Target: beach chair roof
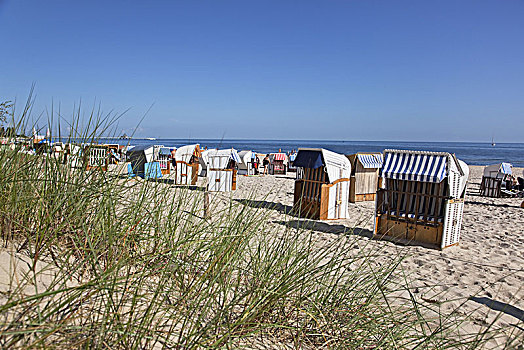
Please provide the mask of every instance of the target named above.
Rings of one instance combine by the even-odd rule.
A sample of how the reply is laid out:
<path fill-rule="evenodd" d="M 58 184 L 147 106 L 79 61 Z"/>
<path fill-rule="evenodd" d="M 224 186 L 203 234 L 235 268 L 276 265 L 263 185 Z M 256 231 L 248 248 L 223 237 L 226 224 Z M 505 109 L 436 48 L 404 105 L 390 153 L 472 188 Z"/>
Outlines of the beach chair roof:
<path fill-rule="evenodd" d="M 159 150 L 159 155 L 161 155 L 170 156 L 171 154 L 171 150 L 169 148 L 165 147 L 161 147 Z"/>
<path fill-rule="evenodd" d="M 133 155 L 142 154 L 145 158 L 145 162 L 151 162 L 153 159 L 154 151 L 154 147 L 150 145 L 138 145 L 136 146 L 128 149 L 126 153 L 127 155 L 132 157 Z"/>
<path fill-rule="evenodd" d="M 382 176 L 393 179 L 438 183 L 448 176 L 450 171 L 456 172 L 463 176 L 465 175 L 465 170 L 460 162 L 456 159 L 455 155 L 445 152 L 407 151 L 409 150 L 394 150 L 388 149 L 384 151 L 384 162 L 382 170 Z"/>
<path fill-rule="evenodd" d="M 333 182 L 341 178 L 349 178 L 351 171 L 351 165 L 347 157 L 343 155 L 324 149 L 318 148 L 299 148 L 298 152 L 293 165 L 297 167 L 310 168 L 315 169 L 325 165 L 328 175 L 329 181 Z"/>
<path fill-rule="evenodd" d="M 209 162 L 208 154 L 211 150 L 210 149 L 202 151 L 200 156 L 198 160 L 199 160 L 199 164 L 205 169 L 207 168 L 208 160 Z"/>
<path fill-rule="evenodd" d="M 209 150 L 206 154 L 207 159 L 207 163 L 210 168 L 222 169 L 226 168 L 230 159 L 238 163 L 241 161 L 240 157 L 235 149 L 231 148 L 232 149 L 214 150 Z"/>
<path fill-rule="evenodd" d="M 192 156 L 200 157 L 201 155 L 199 144 L 195 144 L 191 145 L 188 145 L 179 147 L 176 151 L 175 156 L 176 161 L 179 161 L 190 162 Z"/>
<path fill-rule="evenodd" d="M 231 148 L 232 149 L 224 149 L 220 150 L 214 149 L 210 150 L 206 153 L 208 158 L 215 157 L 227 157 L 238 163 L 242 161 L 238 153 L 235 149 Z"/>
<path fill-rule="evenodd" d="M 152 150 L 153 146 L 149 145 L 138 145 L 136 146 L 128 146 L 127 153 L 142 152 L 143 152 L 151 148 Z"/>
<path fill-rule="evenodd" d="M 287 160 L 287 155 L 284 153 L 271 153 L 270 155 L 270 159 L 279 161 L 283 161 Z"/>
<path fill-rule="evenodd" d="M 381 168 L 383 163 L 383 157 L 381 153 L 358 153 L 357 152 L 356 157 L 365 169 L 366 168 Z"/>
<path fill-rule="evenodd" d="M 487 177 L 497 178 L 498 177 L 502 177 L 506 175 L 512 175 L 512 164 L 504 162 L 500 163 L 498 163 L 486 166 L 484 169 L 484 176 Z"/>
<path fill-rule="evenodd" d="M 294 166 L 306 168 L 310 168 L 315 169 L 325 165 L 322 156 L 322 149 L 299 149 L 296 157 L 294 162 Z"/>
<path fill-rule="evenodd" d="M 254 155 L 255 156 L 253 152 L 249 150 L 243 150 L 237 153 L 242 163 L 246 165 L 253 159 L 254 159 Z"/>

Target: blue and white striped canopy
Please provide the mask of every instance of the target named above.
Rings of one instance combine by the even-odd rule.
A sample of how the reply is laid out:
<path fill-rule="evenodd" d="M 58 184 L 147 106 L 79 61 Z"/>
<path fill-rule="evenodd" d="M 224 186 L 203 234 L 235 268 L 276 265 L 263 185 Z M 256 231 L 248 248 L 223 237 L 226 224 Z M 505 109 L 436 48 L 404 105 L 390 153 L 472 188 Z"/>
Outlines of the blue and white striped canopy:
<path fill-rule="evenodd" d="M 437 154 L 418 152 L 390 152 L 386 151 L 384 165 L 382 171 L 382 175 L 387 178 L 396 179 L 427 182 L 439 183 L 447 176 L 446 171 L 448 157 L 445 153 Z"/>
<path fill-rule="evenodd" d="M 500 170 L 501 173 L 511 175 L 512 173 L 512 165 L 509 163 L 501 163 Z"/>
<path fill-rule="evenodd" d="M 383 159 L 382 154 L 357 154 L 357 157 L 360 162 L 364 168 L 380 168 L 382 167 Z"/>
<path fill-rule="evenodd" d="M 232 149 L 231 151 L 230 158 L 237 163 L 240 163 L 241 161 L 239 156 L 237 152 L 235 151 L 237 150 Z"/>

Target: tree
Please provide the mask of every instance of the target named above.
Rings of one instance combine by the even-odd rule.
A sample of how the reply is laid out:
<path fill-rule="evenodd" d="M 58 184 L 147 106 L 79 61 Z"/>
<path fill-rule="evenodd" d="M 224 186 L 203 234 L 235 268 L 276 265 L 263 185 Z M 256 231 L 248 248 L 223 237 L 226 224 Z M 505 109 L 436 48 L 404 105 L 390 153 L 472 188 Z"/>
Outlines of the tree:
<path fill-rule="evenodd" d="M 7 122 L 10 116 L 11 118 L 13 114 L 13 105 L 12 101 L 5 101 L 1 103 L 0 104 L 0 123 L 7 123 Z"/>

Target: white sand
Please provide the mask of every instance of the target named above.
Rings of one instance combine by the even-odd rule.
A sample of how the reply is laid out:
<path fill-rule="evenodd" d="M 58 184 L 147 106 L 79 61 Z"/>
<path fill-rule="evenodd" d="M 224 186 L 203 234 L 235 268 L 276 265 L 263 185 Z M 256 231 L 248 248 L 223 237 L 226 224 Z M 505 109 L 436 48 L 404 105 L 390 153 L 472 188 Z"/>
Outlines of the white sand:
<path fill-rule="evenodd" d="M 367 243 L 387 249 L 392 255 L 407 254 L 402 266 L 413 281 L 414 287 L 419 287 L 415 296 L 423 302 L 436 303 L 446 301 L 443 305 L 443 312 L 459 307 L 460 313 L 471 314 L 477 325 L 486 325 L 499 315 L 496 325 L 507 327 L 524 338 L 524 209 L 520 207 L 523 198 L 493 198 L 479 197 L 478 193 L 483 167 L 471 166 L 471 170 L 464 212 L 464 217 L 459 246 L 447 248 L 442 251 L 416 246 L 406 246 L 386 241 L 370 239 L 374 209 L 374 202 L 362 202 L 349 205 L 350 219 L 322 222 L 315 227 L 321 241 L 334 239 L 354 227 L 354 232 L 362 235 L 359 239 Z M 235 199 L 251 198 L 255 193 L 255 200 L 275 207 L 270 214 L 276 229 L 283 228 L 283 221 L 296 221 L 302 219 L 282 214 L 293 205 L 294 173 L 290 173 L 286 176 L 238 177 L 238 189 L 230 195 Z M 501 313 L 492 310 L 506 306 L 505 312 Z M 523 169 L 515 169 L 515 173 L 521 174 Z M 216 195 L 215 197 L 226 197 L 225 193 Z M 477 301 L 467 299 L 471 297 L 478 297 Z M 490 344 L 496 347 L 497 342 Z"/>

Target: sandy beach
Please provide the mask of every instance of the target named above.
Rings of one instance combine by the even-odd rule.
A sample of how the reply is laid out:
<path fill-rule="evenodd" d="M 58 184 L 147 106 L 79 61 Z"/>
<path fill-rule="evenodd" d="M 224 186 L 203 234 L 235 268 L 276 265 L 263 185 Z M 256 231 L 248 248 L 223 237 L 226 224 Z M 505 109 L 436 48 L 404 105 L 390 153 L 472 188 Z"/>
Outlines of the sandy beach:
<path fill-rule="evenodd" d="M 290 172 L 286 175 L 237 176 L 237 190 L 227 193 L 210 193 L 211 215 L 232 204 L 245 205 L 263 212 L 275 237 L 285 234 L 289 227 L 301 227 L 312 231 L 316 249 L 320 250 L 338 240 L 352 240 L 346 255 L 356 255 L 364 249 L 380 251 L 382 256 L 374 263 L 378 265 L 398 257 L 403 257 L 401 264 L 404 280 L 398 280 L 399 284 L 408 283 L 409 290 L 403 289 L 395 302 L 400 303 L 409 298 L 415 298 L 418 303 L 433 308 L 437 307 L 444 318 L 453 315 L 468 316 L 470 321 L 462 325 L 461 332 L 472 335 L 492 324 L 505 330 L 486 344 L 486 348 L 503 348 L 507 338 L 524 338 L 522 324 L 524 317 L 524 218 L 521 198 L 492 198 L 480 197 L 478 193 L 483 167 L 470 165 L 470 174 L 460 240 L 460 244 L 440 251 L 415 245 L 406 245 L 374 239 L 372 234 L 374 209 L 374 201 L 350 203 L 349 219 L 326 221 L 306 220 L 292 215 L 295 173 Z M 7 291 L 12 268 L 17 265 L 25 271 L 26 259 L 7 250 L 1 252 L 0 257 L 3 267 L 0 277 L 3 292 Z M 198 193 L 205 186 L 207 179 L 199 176 L 198 185 L 192 188 L 178 187 L 167 181 L 167 185 L 173 196 Z M 144 179 L 121 179 L 124 184 L 143 184 Z M 49 283 L 44 276 L 37 284 L 43 288 Z M 514 168 L 515 173 L 521 173 L 522 169 Z M 199 211 L 203 203 L 198 203 Z"/>
<path fill-rule="evenodd" d="M 521 327 L 524 315 L 524 209 L 520 207 L 523 198 L 487 198 L 478 195 L 483 167 L 471 165 L 460 240 L 460 244 L 441 251 L 414 245 L 407 246 L 387 241 L 372 239 L 374 202 L 360 202 L 349 205 L 350 218 L 345 220 L 315 221 L 301 219 L 287 214 L 293 205 L 294 172 L 286 175 L 268 176 L 238 177 L 238 189 L 230 194 L 213 194 L 215 202 L 220 196 L 225 202 L 230 195 L 235 201 L 255 197 L 246 205 L 268 207 L 270 218 L 276 231 L 283 230 L 284 225 L 299 225 L 310 228 L 317 234 L 319 250 L 323 243 L 346 235 L 352 239 L 356 238 L 364 245 L 384 249 L 393 256 L 405 256 L 401 265 L 412 284 L 415 297 L 422 303 L 442 304 L 443 312 L 455 310 L 460 314 L 471 316 L 475 323 L 464 327 L 469 330 L 488 325 L 493 322 L 524 338 L 524 331 Z M 492 341 L 488 345 L 495 348 L 502 345 L 502 338 L 500 342 Z M 522 173 L 522 169 L 514 168 L 516 174 Z"/>

